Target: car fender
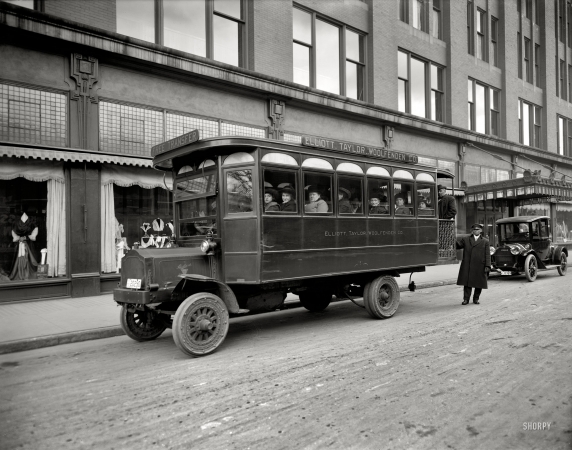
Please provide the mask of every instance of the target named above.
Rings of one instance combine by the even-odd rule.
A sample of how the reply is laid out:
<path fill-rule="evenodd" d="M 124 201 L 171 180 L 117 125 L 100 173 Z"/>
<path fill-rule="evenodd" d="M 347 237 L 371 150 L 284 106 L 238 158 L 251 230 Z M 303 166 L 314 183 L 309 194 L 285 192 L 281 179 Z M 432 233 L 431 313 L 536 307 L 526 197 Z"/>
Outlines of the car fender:
<path fill-rule="evenodd" d="M 179 276 L 181 279 L 173 291 L 173 296 L 176 297 L 182 292 L 189 292 L 194 293 L 207 291 L 213 293 L 221 298 L 224 302 L 227 308 L 230 313 L 235 313 L 243 312 L 239 307 L 239 305 L 235 295 L 228 285 L 218 280 L 201 275 L 193 274 L 180 274 Z"/>
<path fill-rule="evenodd" d="M 561 254 L 564 253 L 568 258 L 568 249 L 563 246 L 562 246 L 555 248 L 552 260 L 553 264 L 560 264 L 561 260 Z"/>
<path fill-rule="evenodd" d="M 524 266 L 525 261 L 528 256 L 528 255 L 533 254 L 536 258 L 539 270 L 540 269 L 545 269 L 547 268 L 543 261 L 541 259 L 538 254 L 535 250 L 531 249 L 526 252 L 524 252 L 520 255 L 519 256 L 519 264 L 521 267 L 525 267 Z"/>

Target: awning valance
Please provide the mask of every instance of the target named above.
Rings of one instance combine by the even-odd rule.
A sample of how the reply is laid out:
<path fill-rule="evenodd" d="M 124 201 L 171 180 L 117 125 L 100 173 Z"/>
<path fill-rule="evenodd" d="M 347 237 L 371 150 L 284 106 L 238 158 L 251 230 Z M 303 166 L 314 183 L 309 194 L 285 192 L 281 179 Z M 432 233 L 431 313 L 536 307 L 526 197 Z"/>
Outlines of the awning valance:
<path fill-rule="evenodd" d="M 161 172 L 154 169 L 145 168 L 125 167 L 109 164 L 104 164 L 101 170 L 101 184 L 104 186 L 112 183 L 124 187 L 135 185 L 148 189 L 157 188 L 161 188 L 166 189 L 165 183 L 170 191 L 172 188 L 172 177 L 170 173 Z"/>
<path fill-rule="evenodd" d="M 82 162 L 109 163 L 123 165 L 145 167 L 153 167 L 151 158 L 132 157 L 119 155 L 115 155 L 97 152 L 93 152 L 70 150 L 64 150 L 44 148 L 28 147 L 22 147 L 6 145 L 0 145 L 0 157 L 6 156 L 19 158 L 60 161 Z"/>
<path fill-rule="evenodd" d="M 63 183 L 65 180 L 63 167 L 63 163 L 59 161 L 38 161 L 34 160 L 18 161 L 12 158 L 0 157 L 0 180 L 10 180 L 21 177 L 31 181 L 40 182 L 50 180 L 54 180 Z"/>
<path fill-rule="evenodd" d="M 572 183 L 560 180 L 535 175 L 535 176 L 519 178 L 471 186 L 466 189 L 465 202 L 472 202 L 484 200 L 499 199 L 519 200 L 532 199 L 544 199 L 548 202 L 563 201 L 567 201 L 572 200 Z"/>

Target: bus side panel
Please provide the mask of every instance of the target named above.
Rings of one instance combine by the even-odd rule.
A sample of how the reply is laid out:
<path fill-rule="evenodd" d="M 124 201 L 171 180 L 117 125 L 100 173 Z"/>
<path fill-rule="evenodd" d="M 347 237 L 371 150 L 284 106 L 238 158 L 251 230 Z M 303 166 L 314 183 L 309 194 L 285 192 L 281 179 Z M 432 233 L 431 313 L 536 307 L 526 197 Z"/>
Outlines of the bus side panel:
<path fill-rule="evenodd" d="M 237 218 L 227 219 L 223 221 L 224 231 L 224 239 L 222 243 L 222 249 L 225 281 L 230 283 L 243 282 L 256 282 L 260 280 L 259 269 L 259 242 L 257 234 L 257 217 L 249 217 L 247 218 Z"/>

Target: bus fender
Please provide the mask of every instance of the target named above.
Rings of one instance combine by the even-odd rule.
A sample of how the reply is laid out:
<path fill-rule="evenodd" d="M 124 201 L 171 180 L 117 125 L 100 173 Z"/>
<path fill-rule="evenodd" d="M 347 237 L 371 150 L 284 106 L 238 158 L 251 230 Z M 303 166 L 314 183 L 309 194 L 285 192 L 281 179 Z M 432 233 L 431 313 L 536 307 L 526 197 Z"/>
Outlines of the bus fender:
<path fill-rule="evenodd" d="M 244 311 L 240 310 L 236 297 L 230 288 L 224 283 L 218 280 L 208 277 L 196 274 L 180 274 L 179 277 L 182 278 L 174 289 L 173 293 L 184 291 L 198 292 L 207 291 L 212 292 L 223 300 L 229 312 L 236 314 Z"/>

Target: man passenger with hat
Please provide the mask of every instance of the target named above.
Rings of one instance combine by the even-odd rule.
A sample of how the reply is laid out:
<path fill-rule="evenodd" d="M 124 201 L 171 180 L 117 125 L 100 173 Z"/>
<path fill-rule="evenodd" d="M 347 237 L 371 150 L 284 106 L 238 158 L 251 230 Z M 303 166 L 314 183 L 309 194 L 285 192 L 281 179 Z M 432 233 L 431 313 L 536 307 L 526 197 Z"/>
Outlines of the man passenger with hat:
<path fill-rule="evenodd" d="M 403 194 L 399 194 L 395 196 L 395 215 L 411 215 L 411 210 L 410 208 L 405 206 L 405 198 Z"/>
<path fill-rule="evenodd" d="M 321 198 L 321 194 L 317 186 L 310 185 L 308 189 L 309 202 L 305 204 L 305 212 L 310 213 L 328 213 L 328 204 Z"/>
<path fill-rule="evenodd" d="M 456 204 L 454 197 L 446 194 L 447 188 L 443 185 L 438 185 L 438 205 L 439 219 L 454 219 L 457 213 Z"/>
<path fill-rule="evenodd" d="M 473 304 L 479 304 L 479 300 L 482 289 L 488 289 L 487 278 L 491 266 L 490 247 L 488 239 L 482 236 L 483 224 L 473 224 L 471 228 L 472 235 L 458 238 L 456 244 L 456 249 L 463 249 L 463 257 L 460 268 L 458 277 L 457 284 L 464 287 L 463 300 L 462 305 L 468 305 L 472 290 L 474 287 Z"/>

